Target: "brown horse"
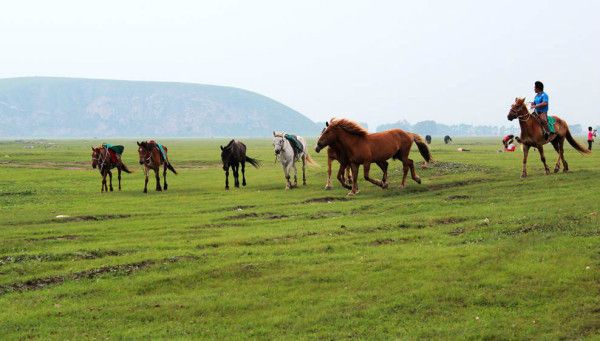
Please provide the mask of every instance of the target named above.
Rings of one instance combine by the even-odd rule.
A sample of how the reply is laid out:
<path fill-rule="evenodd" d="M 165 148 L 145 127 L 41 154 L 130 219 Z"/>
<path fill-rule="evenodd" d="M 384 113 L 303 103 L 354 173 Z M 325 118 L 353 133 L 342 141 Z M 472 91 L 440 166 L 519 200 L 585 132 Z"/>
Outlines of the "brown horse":
<path fill-rule="evenodd" d="M 317 153 L 326 146 L 335 145 L 344 151 L 348 159 L 352 173 L 352 190 L 348 195 L 355 195 L 358 191 L 357 181 L 359 165 L 364 165 L 364 178 L 368 181 L 383 188 L 387 188 L 387 160 L 391 158 L 400 160 L 403 164 L 403 176 L 401 187 L 405 186 L 407 174 L 410 169 L 412 179 L 418 183 L 422 182 L 416 174 L 413 160 L 408 158 L 412 144 L 415 141 L 422 156 L 427 162 L 431 161 L 431 155 L 426 143 L 419 135 L 407 132 L 400 129 L 394 129 L 376 133 L 369 133 L 357 123 L 347 119 L 333 119 L 326 124 L 326 129 L 321 135 L 317 143 L 316 149 Z M 369 177 L 370 163 L 376 163 L 383 169 L 383 177 L 381 181 Z"/>
<path fill-rule="evenodd" d="M 566 172 L 570 169 L 564 157 L 564 141 L 567 140 L 572 147 L 582 154 L 589 154 L 590 152 L 577 143 L 569 131 L 568 124 L 557 116 L 553 116 L 556 121 L 554 125 L 556 134 L 552 136 L 550 140 L 545 139 L 541 124 L 533 112 L 528 109 L 524 98 L 516 98 L 514 103 L 511 108 L 507 117 L 509 121 L 511 121 L 518 118 L 521 130 L 520 142 L 523 146 L 523 153 L 522 178 L 527 177 L 527 171 L 526 167 L 529 149 L 533 147 L 538 149 L 546 174 L 551 174 L 545 158 L 543 146 L 550 141 L 558 154 L 558 158 L 554 170 L 555 173 L 559 171 L 561 160 L 563 165 L 563 171 Z"/>
<path fill-rule="evenodd" d="M 331 176 L 332 172 L 332 163 L 336 160 L 340 163 L 340 167 L 337 176 L 337 178 L 341 184 L 344 188 L 351 189 L 352 177 L 350 171 L 349 163 L 346 156 L 343 153 L 343 152 L 335 147 L 329 146 L 327 150 L 328 162 L 328 175 L 325 190 L 332 190 Z"/>
<path fill-rule="evenodd" d="M 118 154 L 111 155 L 107 147 L 101 146 L 103 147 L 92 147 L 92 166 L 95 170 L 97 167 L 102 177 L 102 183 L 101 192 L 113 191 L 112 180 L 112 173 L 110 169 L 117 168 L 118 172 L 118 189 L 121 190 L 121 172 L 132 173 L 122 161 Z M 109 186 L 108 188 L 106 179 L 107 175 L 109 176 Z"/>
<path fill-rule="evenodd" d="M 167 148 L 163 146 L 165 155 L 163 156 L 157 143 L 153 141 L 145 141 L 143 142 L 137 142 L 139 155 L 139 164 L 144 165 L 145 179 L 144 193 L 147 193 L 147 188 L 149 172 L 150 168 L 154 171 L 156 180 L 156 191 L 168 190 L 168 188 L 166 173 L 167 175 L 167 169 L 171 170 L 174 174 L 178 174 L 170 163 L 167 156 Z M 163 165 L 164 186 L 161 190 L 160 179 L 159 173 L 161 165 Z"/>

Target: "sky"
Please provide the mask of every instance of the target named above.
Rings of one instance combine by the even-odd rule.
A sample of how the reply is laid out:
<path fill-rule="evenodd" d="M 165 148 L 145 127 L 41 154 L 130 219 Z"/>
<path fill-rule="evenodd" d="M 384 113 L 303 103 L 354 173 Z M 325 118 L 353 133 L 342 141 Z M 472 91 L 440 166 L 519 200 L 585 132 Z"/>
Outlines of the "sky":
<path fill-rule="evenodd" d="M 156 1 L 150 0 L 54 1 L 4 1 L 0 7 L 0 78 L 27 76 L 50 76 L 185 82 L 234 86 L 263 94 L 287 105 L 316 121 L 326 120 L 334 116 L 351 118 L 369 123 L 369 127 L 405 119 L 412 123 L 428 119 L 449 124 L 457 123 L 511 125 L 505 118 L 516 96 L 534 97 L 533 82 L 543 80 L 550 99 L 550 111 L 573 123 L 600 125 L 600 86 L 599 1 L 434 1 L 272 0 Z"/>

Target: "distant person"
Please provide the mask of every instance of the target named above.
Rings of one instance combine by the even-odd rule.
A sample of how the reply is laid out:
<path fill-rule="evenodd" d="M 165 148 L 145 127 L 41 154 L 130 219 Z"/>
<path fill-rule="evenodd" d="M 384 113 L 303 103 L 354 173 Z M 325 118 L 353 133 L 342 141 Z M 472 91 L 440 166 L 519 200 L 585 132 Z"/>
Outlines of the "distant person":
<path fill-rule="evenodd" d="M 514 152 L 516 149 L 516 147 L 514 143 L 514 135 L 510 134 L 511 135 L 506 135 L 502 140 L 502 142 L 504 146 L 504 152 Z"/>
<path fill-rule="evenodd" d="M 589 127 L 588 128 L 588 133 L 587 137 L 588 145 L 588 150 L 592 151 L 592 147 L 594 140 L 595 136 L 596 138 L 596 133 L 591 126 Z"/>
<path fill-rule="evenodd" d="M 549 136 L 548 117 L 549 103 L 549 99 L 548 95 L 544 91 L 544 84 L 540 81 L 536 81 L 534 86 L 534 90 L 536 94 L 534 100 L 531 104 L 531 108 L 534 110 L 538 117 L 542 126 L 542 130 L 545 138 L 547 140 Z"/>
<path fill-rule="evenodd" d="M 426 138 L 426 143 L 429 144 L 431 144 L 432 139 L 431 135 L 426 135 L 425 140 Z"/>

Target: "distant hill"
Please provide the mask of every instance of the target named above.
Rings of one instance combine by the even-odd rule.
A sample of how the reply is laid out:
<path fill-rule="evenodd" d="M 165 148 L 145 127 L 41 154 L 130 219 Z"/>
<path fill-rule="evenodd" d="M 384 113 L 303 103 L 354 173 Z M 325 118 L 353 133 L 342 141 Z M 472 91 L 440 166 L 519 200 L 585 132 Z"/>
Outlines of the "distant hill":
<path fill-rule="evenodd" d="M 33 77 L 23 78 L 0 79 L 0 138 L 9 137 L 102 137 L 109 136 L 132 137 L 258 137 L 269 136 L 273 130 L 282 130 L 314 137 L 320 133 L 320 126 L 298 112 L 274 100 L 256 93 L 231 87 L 183 83 Z"/>

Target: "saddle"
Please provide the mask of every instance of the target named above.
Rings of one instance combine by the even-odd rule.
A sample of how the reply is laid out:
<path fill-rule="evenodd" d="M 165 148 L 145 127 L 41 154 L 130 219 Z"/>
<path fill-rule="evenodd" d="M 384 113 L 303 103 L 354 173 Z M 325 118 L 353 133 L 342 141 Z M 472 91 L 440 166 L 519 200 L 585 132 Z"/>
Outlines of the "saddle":
<path fill-rule="evenodd" d="M 302 143 L 298 140 L 296 135 L 286 134 L 284 134 L 284 138 L 286 138 L 290 143 L 294 152 L 294 156 L 297 157 L 297 155 L 301 154 L 304 150 Z"/>
<path fill-rule="evenodd" d="M 167 159 L 167 154 L 168 150 L 167 147 L 166 147 L 159 143 L 153 140 L 148 141 L 149 144 L 153 144 L 159 149 L 161 156 L 162 161 L 166 161 Z"/>
<path fill-rule="evenodd" d="M 104 143 L 101 145 L 108 150 L 111 159 L 111 163 L 118 163 L 122 154 L 124 151 L 124 146 L 120 145 L 115 145 Z"/>

